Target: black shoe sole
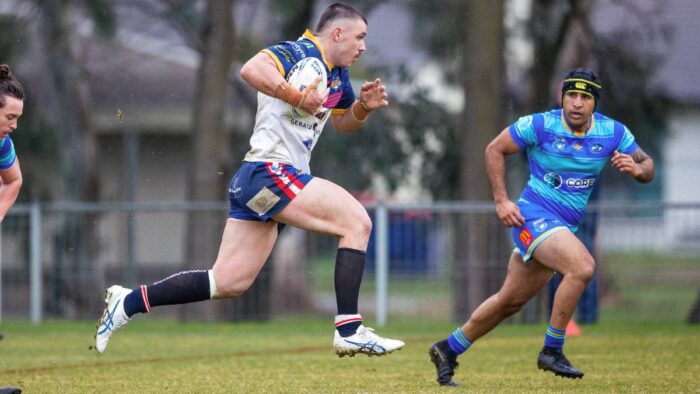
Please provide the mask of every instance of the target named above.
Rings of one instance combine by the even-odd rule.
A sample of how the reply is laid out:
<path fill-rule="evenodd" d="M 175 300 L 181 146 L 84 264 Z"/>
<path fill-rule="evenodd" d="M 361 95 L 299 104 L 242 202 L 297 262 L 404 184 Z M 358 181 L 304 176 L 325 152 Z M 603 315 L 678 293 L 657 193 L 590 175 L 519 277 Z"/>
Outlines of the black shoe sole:
<path fill-rule="evenodd" d="M 546 372 L 551 372 L 558 376 L 565 378 L 572 379 L 581 379 L 585 375 L 582 373 L 579 375 L 575 374 L 571 374 L 563 372 L 559 372 L 552 369 L 544 366 L 538 365 L 538 369 L 542 370 Z"/>

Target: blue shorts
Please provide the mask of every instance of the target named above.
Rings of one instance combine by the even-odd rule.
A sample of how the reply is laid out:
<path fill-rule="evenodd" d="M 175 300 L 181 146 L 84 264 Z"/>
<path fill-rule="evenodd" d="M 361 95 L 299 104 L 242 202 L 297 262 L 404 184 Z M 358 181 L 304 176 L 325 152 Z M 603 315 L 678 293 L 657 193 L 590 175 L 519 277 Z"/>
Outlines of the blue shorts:
<path fill-rule="evenodd" d="M 525 220 L 525 225 L 511 228 L 511 233 L 515 246 L 514 252 L 518 252 L 522 257 L 524 262 L 528 262 L 532 257 L 533 252 L 542 241 L 559 231 L 570 228 L 567 224 L 556 215 L 541 207 L 521 200 L 518 204 L 521 214 Z"/>
<path fill-rule="evenodd" d="M 287 206 L 313 178 L 311 174 L 306 174 L 290 165 L 277 162 L 244 162 L 231 179 L 228 193 L 230 205 L 229 217 L 244 220 L 267 221 Z"/>

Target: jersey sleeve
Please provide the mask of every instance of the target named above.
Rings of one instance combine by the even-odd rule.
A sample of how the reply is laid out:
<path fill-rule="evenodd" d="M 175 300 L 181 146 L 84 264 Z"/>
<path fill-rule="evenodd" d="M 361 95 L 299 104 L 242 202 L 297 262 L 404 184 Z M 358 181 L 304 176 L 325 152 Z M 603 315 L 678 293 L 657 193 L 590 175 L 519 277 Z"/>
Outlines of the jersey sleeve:
<path fill-rule="evenodd" d="M 539 121 L 541 124 L 543 120 L 541 116 L 535 115 L 528 115 L 520 118 L 514 123 L 509 126 L 509 130 L 512 140 L 522 149 L 526 149 L 530 146 L 537 144 L 538 136 L 536 125 Z"/>
<path fill-rule="evenodd" d="M 344 69 L 340 77 L 343 88 L 341 92 L 341 96 L 339 101 L 333 108 L 331 113 L 334 115 L 340 115 L 344 114 L 347 110 L 353 103 L 356 99 L 349 76 L 349 73 L 347 69 Z"/>
<path fill-rule="evenodd" d="M 628 128 L 622 124 L 618 122 L 615 123 L 616 132 L 620 133 L 620 139 L 616 150 L 622 153 L 630 155 L 634 153 L 638 149 L 638 145 L 635 140 L 634 136 Z"/>
<path fill-rule="evenodd" d="M 14 163 L 16 159 L 16 155 L 13 143 L 10 137 L 6 136 L 0 143 L 0 170 L 5 170 L 10 168 Z"/>
<path fill-rule="evenodd" d="M 274 60 L 281 75 L 286 78 L 287 75 L 291 68 L 299 61 L 304 58 L 309 56 L 308 52 L 308 48 L 294 41 L 283 41 L 266 48 L 260 51 L 267 54 Z"/>

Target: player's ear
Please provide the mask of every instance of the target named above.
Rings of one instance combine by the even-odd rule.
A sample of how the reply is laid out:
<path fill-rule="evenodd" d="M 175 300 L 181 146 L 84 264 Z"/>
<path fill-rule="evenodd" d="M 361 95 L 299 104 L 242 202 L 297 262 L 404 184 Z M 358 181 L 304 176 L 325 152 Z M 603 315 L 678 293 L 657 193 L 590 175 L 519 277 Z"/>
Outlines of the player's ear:
<path fill-rule="evenodd" d="M 332 35 L 333 39 L 335 42 L 339 42 L 341 37 L 341 32 L 342 32 L 340 27 L 335 27 L 333 30 Z"/>

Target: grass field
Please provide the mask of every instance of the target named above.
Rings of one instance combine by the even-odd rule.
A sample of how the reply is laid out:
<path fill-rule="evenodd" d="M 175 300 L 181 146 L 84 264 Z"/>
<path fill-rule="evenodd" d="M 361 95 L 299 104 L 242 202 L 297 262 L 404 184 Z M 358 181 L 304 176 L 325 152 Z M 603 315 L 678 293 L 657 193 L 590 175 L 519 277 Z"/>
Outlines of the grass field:
<path fill-rule="evenodd" d="M 1 324 L 6 338 L 0 342 L 0 385 L 17 385 L 27 393 L 147 393 L 151 392 L 214 393 L 257 392 L 289 393 L 306 392 L 394 393 L 493 392 L 574 392 L 659 393 L 698 392 L 700 388 L 700 327 L 680 324 L 609 322 L 583 327 L 583 335 L 567 339 L 567 356 L 587 374 L 582 380 L 569 381 L 535 369 L 535 359 L 543 340 L 543 325 L 504 325 L 480 340 L 462 357 L 455 379 L 463 384 L 458 390 L 438 387 L 426 350 L 432 342 L 448 334 L 456 325 L 448 322 L 393 322 L 380 333 L 404 339 L 407 344 L 404 349 L 387 357 L 336 358 L 331 348 L 332 325 L 329 320 L 290 318 L 265 323 L 201 324 L 138 319 L 116 335 L 103 356 L 91 350 L 93 323 L 51 322 L 38 326 L 14 322 Z"/>

